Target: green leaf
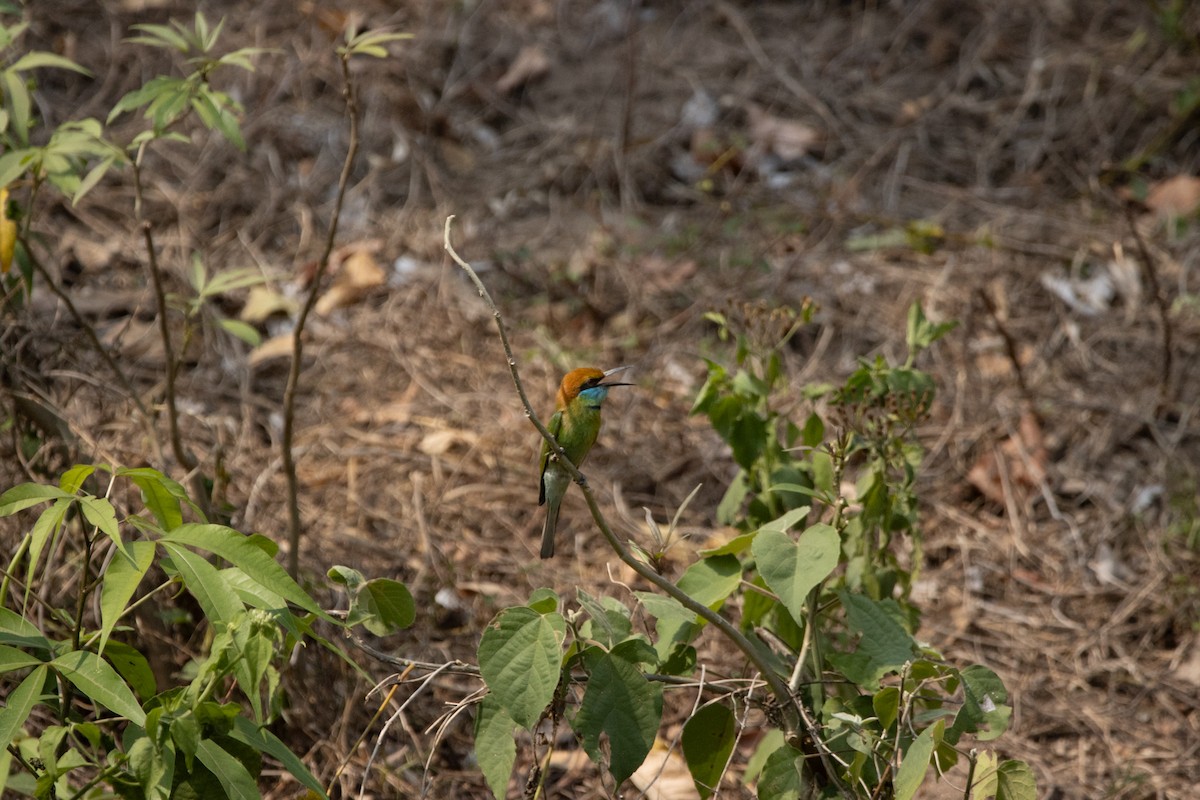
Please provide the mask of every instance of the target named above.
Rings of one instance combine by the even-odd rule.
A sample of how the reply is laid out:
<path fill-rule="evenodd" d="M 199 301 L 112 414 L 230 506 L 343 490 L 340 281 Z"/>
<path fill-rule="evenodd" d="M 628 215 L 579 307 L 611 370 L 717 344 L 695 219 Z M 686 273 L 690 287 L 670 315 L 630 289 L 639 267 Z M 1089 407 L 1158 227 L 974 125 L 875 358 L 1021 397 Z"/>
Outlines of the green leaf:
<path fill-rule="evenodd" d="M 913 800 L 924 779 L 936 746 L 941 743 L 945 728 L 944 720 L 939 720 L 924 730 L 910 746 L 905 753 L 894 783 L 895 800 Z"/>
<path fill-rule="evenodd" d="M 102 583 L 100 604 L 102 625 L 100 641 L 97 649 L 102 652 L 112 631 L 144 576 L 151 566 L 156 548 L 154 542 L 144 541 L 136 541 L 129 544 L 130 559 L 119 557 L 112 559 L 106 572 Z"/>
<path fill-rule="evenodd" d="M 358 594 L 359 600 L 369 600 L 370 616 L 361 622 L 370 632 L 378 636 L 388 635 L 411 626 L 415 619 L 415 604 L 412 595 L 404 584 L 388 579 L 373 579 L 366 582 Z"/>
<path fill-rule="evenodd" d="M 22 56 L 8 68 L 17 72 L 46 67 L 66 69 L 74 71 L 87 76 L 92 76 L 91 72 L 78 64 L 68 59 L 49 52 L 39 51 L 32 51 Z"/>
<path fill-rule="evenodd" d="M 777 749 L 768 757 L 757 786 L 757 795 L 760 800 L 798 800 L 806 786 L 803 776 L 803 754 L 786 744 Z"/>
<path fill-rule="evenodd" d="M 999 737 L 1008 729 L 1013 708 L 1007 704 L 1008 696 L 1002 681 L 992 670 L 980 665 L 971 665 L 960 672 L 964 698 L 963 703 L 946 737 L 953 745 L 964 732 L 974 734 L 979 741 L 989 741 Z"/>
<path fill-rule="evenodd" d="M 73 501 L 65 497 L 57 500 L 40 514 L 28 536 L 28 561 L 26 573 L 26 601 L 35 583 L 35 578 L 41 554 L 46 544 L 60 529 Z"/>
<path fill-rule="evenodd" d="M 319 798 L 327 798 L 324 788 L 298 757 L 271 731 L 254 725 L 252 721 L 240 715 L 233 719 L 234 729 L 229 733 L 230 737 L 274 758 L 280 762 L 299 782 L 305 786 Z"/>
<path fill-rule="evenodd" d="M 1007 760 L 1000 763 L 997 769 L 997 790 L 995 800 L 1036 800 L 1037 796 L 1036 780 L 1031 768 L 1024 762 L 1013 760 Z"/>
<path fill-rule="evenodd" d="M 4 92 L 7 97 L 12 129 L 17 138 L 18 144 L 27 145 L 29 140 L 31 101 L 26 83 L 22 76 L 16 70 L 7 69 L 0 72 L 2 79 Z"/>
<path fill-rule="evenodd" d="M 726 768 L 736 740 L 736 721 L 733 713 L 725 704 L 713 703 L 700 709 L 685 723 L 682 734 L 682 750 L 691 775 L 702 800 L 707 800 L 719 787 L 721 778 Z"/>
<path fill-rule="evenodd" d="M 224 797 L 228 800 L 261 800 L 256 780 L 247 770 L 244 764 L 211 739 L 204 739 L 198 745 L 196 754 L 201 763 L 215 776 L 224 792 Z"/>
<path fill-rule="evenodd" d="M 742 572 L 741 562 L 732 554 L 705 558 L 691 565 L 677 582 L 677 586 L 696 601 L 714 610 L 718 609 L 740 584 Z"/>
<path fill-rule="evenodd" d="M 678 646 L 691 641 L 700 629 L 695 612 L 689 610 L 673 598 L 653 592 L 635 592 L 635 595 L 649 614 L 655 618 L 657 637 L 655 647 L 659 657 L 660 666 L 666 663 Z"/>
<path fill-rule="evenodd" d="M 27 171 L 38 155 L 37 151 L 27 148 L 20 148 L 10 150 L 0 156 L 0 187 L 8 186 Z M 6 121 L 9 115 L 4 111 Z"/>
<path fill-rule="evenodd" d="M 83 486 L 87 478 L 94 474 L 96 469 L 95 465 L 80 464 L 72 467 L 65 471 L 60 478 L 59 486 L 64 492 L 68 492 L 74 494 L 78 493 Z"/>
<path fill-rule="evenodd" d="M 114 640 L 109 640 L 103 652 L 103 656 L 116 670 L 135 693 L 144 700 L 152 699 L 158 692 L 155 676 L 146 658 L 141 652 L 127 644 Z"/>
<path fill-rule="evenodd" d="M 632 634 L 632 623 L 629 617 L 629 612 L 616 598 L 606 597 L 594 598 L 582 588 L 577 588 L 577 594 L 580 605 L 587 613 L 590 624 L 590 638 L 609 648 L 626 639 Z"/>
<path fill-rule="evenodd" d="M 12 742 L 29 717 L 39 698 L 47 676 L 47 667 L 43 665 L 37 667 L 26 676 L 17 687 L 8 694 L 4 707 L 0 709 L 0 742 L 7 744 Z"/>
<path fill-rule="evenodd" d="M 879 680 L 884 674 L 898 670 L 914 656 L 918 646 L 915 641 L 883 604 L 868 597 L 842 590 L 838 595 L 846 612 L 847 625 L 850 630 L 861 634 L 857 652 L 851 655 L 835 653 L 828 657 L 848 679 L 871 691 L 879 689 Z"/>
<path fill-rule="evenodd" d="M 479 664 L 482 676 L 500 704 L 518 724 L 531 729 L 541 713 L 552 700 L 559 681 L 562 657 L 562 644 L 565 638 L 565 621 L 559 613 L 540 614 L 527 607 L 515 607 L 502 610 L 483 632 L 478 650 Z"/>
<path fill-rule="evenodd" d="M 52 499 L 60 499 L 75 500 L 74 494 L 55 487 L 32 483 L 26 483 L 14 487 L 4 492 L 0 497 L 0 517 L 9 516 L 22 510 Z"/>
<path fill-rule="evenodd" d="M 41 650 L 49 654 L 52 649 L 51 642 L 43 636 L 38 628 L 28 620 L 10 609 L 0 607 L 0 642 L 12 644 L 29 649 Z"/>
<path fill-rule="evenodd" d="M 507 789 L 516 757 L 516 745 L 513 732 L 518 727 L 493 694 L 487 694 L 480 703 L 475 726 L 475 755 L 488 785 L 495 797 L 502 798 L 507 797 Z"/>
<path fill-rule="evenodd" d="M 183 581 L 185 586 L 200 605 L 206 617 L 212 622 L 230 621 L 246 609 L 232 588 L 215 567 L 202 557 L 175 542 L 160 540 L 170 556 L 170 562 Z"/>
<path fill-rule="evenodd" d="M 186 38 L 170 26 L 142 23 L 131 26 L 133 30 L 142 31 L 147 35 L 127 38 L 126 42 L 144 44 L 155 47 L 174 48 L 185 54 L 190 51 L 190 45 Z"/>
<path fill-rule="evenodd" d="M 222 317 L 217 320 L 217 325 L 230 334 L 253 347 L 258 346 L 261 342 L 261 336 L 256 328 L 242 321 L 229 318 Z"/>
<path fill-rule="evenodd" d="M 134 469 L 119 469 L 115 475 L 127 477 L 141 490 L 143 501 L 164 531 L 169 532 L 182 524 L 182 509 L 181 502 L 188 499 L 186 491 L 181 484 L 151 468 L 136 468 Z"/>
<path fill-rule="evenodd" d="M 275 560 L 261 549 L 246 535 L 229 527 L 213 524 L 191 523 L 181 525 L 167 533 L 161 541 L 184 544 L 211 552 L 243 570 L 247 576 L 307 611 L 317 614 L 327 620 L 331 619 L 318 605 L 287 573 Z"/>
<path fill-rule="evenodd" d="M 840 541 L 836 529 L 827 524 L 819 523 L 807 529 L 795 542 L 785 533 L 764 526 L 754 541 L 752 549 L 759 571 L 767 585 L 777 596 L 794 619 L 802 621 L 807 617 L 808 594 L 832 573 L 837 566 L 840 549 Z"/>
<path fill-rule="evenodd" d="M 6 645 L 0 645 L 0 674 L 43 664 L 42 660 L 29 654 L 24 650 Z"/>
<path fill-rule="evenodd" d="M 129 553 L 119 533 L 119 525 L 113 505 L 106 499 L 86 495 L 79 498 L 80 508 L 86 520 L 111 539 L 122 552 Z"/>
<path fill-rule="evenodd" d="M 662 685 L 648 681 L 636 665 L 621 655 L 624 644 L 608 653 L 595 646 L 583 652 L 583 661 L 590 677 L 578 713 L 570 723 L 582 740 L 583 747 L 594 763 L 607 767 L 618 784 L 625 780 L 642 764 L 653 745 L 662 715 Z M 608 744 L 608 764 L 600 742 L 606 735 Z"/>
<path fill-rule="evenodd" d="M 762 772 L 769 756 L 781 747 L 784 743 L 785 739 L 782 731 L 776 728 L 772 728 L 767 730 L 758 743 L 753 753 L 747 762 L 742 778 L 744 784 L 749 785 L 756 781 Z"/>
<path fill-rule="evenodd" d="M 50 664 L 91 700 L 139 725 L 145 722 L 145 714 L 133 693 L 113 668 L 99 656 L 86 651 L 73 651 L 53 660 Z"/>

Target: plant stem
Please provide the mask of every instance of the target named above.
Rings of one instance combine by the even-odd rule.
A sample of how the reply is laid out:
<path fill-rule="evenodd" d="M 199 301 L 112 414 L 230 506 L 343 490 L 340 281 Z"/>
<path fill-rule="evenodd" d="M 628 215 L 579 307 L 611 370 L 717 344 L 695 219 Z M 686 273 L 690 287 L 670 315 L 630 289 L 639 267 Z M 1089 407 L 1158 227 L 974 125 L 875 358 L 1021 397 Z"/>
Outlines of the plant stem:
<path fill-rule="evenodd" d="M 359 145 L 358 117 L 359 113 L 355 91 L 349 68 L 350 53 L 340 54 L 343 83 L 343 96 L 349 121 L 349 142 L 338 185 L 334 208 L 327 233 L 324 249 L 311 283 L 305 302 L 297 318 L 293 341 L 293 352 L 283 402 L 283 426 L 281 447 L 282 465 L 286 477 L 289 520 L 288 531 L 289 548 L 287 569 L 293 579 L 298 578 L 301 529 L 298 480 L 293 449 L 295 425 L 295 404 L 298 390 L 303 350 L 303 333 L 308 318 L 316 302 L 322 280 L 328 268 L 336 237 L 340 216 L 352 169 Z"/>
<path fill-rule="evenodd" d="M 740 650 L 759 672 L 770 688 L 783 713 L 785 739 L 798 750 L 803 750 L 801 730 L 806 730 L 814 743 L 828 777 L 836 782 L 846 797 L 854 797 L 841 783 L 819 733 L 800 707 L 800 702 L 751 641 L 726 618 L 696 600 L 634 556 L 609 526 L 584 476 L 571 461 L 534 412 L 521 381 L 501 313 L 474 269 L 457 254 L 450 242 L 451 215 L 446 220 L 444 232 L 444 247 L 454 262 L 466 272 L 490 310 L 498 329 L 511 377 L 527 416 L 581 489 L 594 521 L 602 534 L 619 558 L 636 573 L 716 628 Z"/>

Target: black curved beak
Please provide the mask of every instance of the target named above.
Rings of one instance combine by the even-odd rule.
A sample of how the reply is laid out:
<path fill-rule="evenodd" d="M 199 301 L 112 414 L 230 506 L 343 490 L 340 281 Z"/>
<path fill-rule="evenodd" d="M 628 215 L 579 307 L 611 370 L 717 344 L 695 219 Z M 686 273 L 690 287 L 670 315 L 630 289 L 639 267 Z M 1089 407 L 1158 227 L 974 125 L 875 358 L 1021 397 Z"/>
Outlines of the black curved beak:
<path fill-rule="evenodd" d="M 604 372 L 604 378 L 599 385 L 607 387 L 622 386 L 631 386 L 635 384 L 625 382 L 609 381 L 609 378 L 632 368 L 631 366 L 627 365 L 609 369 Z"/>

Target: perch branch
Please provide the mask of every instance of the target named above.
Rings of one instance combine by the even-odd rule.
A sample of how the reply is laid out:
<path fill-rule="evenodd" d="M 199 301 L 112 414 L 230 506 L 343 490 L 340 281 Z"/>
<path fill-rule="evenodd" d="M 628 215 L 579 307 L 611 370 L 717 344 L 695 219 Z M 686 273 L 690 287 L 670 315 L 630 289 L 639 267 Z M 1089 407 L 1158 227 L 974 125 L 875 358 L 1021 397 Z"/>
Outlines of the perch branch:
<path fill-rule="evenodd" d="M 456 253 L 450 239 L 452 215 L 446 218 L 444 233 L 444 248 L 455 263 L 465 271 L 491 312 L 497 327 L 513 382 L 524 409 L 525 414 L 581 489 L 595 524 L 620 560 L 641 577 L 715 627 L 740 650 L 762 675 L 783 711 L 785 739 L 799 750 L 802 739 L 800 732 L 802 723 L 816 745 L 827 776 L 838 782 L 829 754 L 812 721 L 803 713 L 802 705 L 750 640 L 727 619 L 692 597 L 635 557 L 614 532 L 605 518 L 585 477 L 571 461 L 535 413 L 523 386 L 501 313 L 475 270 Z"/>

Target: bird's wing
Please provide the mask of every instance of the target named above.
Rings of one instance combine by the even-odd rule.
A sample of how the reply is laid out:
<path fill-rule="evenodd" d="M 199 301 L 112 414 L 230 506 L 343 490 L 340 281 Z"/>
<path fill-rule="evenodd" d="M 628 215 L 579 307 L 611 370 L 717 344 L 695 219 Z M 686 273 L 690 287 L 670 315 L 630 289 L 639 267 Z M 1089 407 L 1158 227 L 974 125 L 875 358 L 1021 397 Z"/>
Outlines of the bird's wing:
<path fill-rule="evenodd" d="M 549 460 L 551 450 L 549 443 L 543 437 L 541 448 L 539 471 L 539 505 L 543 505 L 545 501 L 544 473 Z M 563 419 L 563 414 L 561 410 L 555 412 L 546 425 L 548 432 L 557 440 L 561 432 Z"/>

